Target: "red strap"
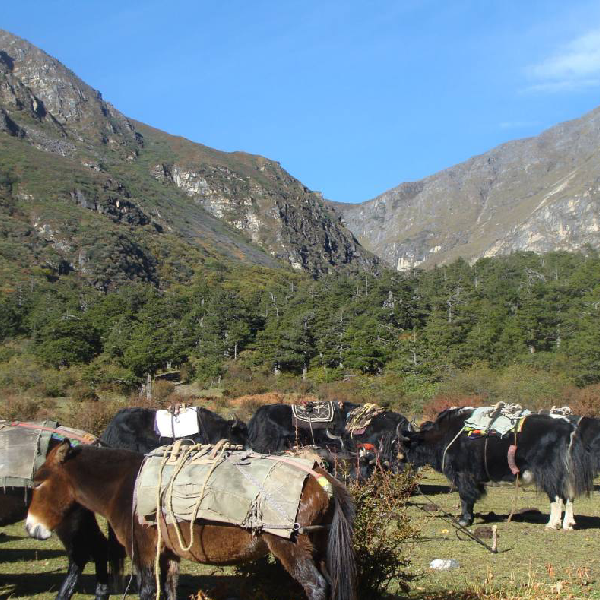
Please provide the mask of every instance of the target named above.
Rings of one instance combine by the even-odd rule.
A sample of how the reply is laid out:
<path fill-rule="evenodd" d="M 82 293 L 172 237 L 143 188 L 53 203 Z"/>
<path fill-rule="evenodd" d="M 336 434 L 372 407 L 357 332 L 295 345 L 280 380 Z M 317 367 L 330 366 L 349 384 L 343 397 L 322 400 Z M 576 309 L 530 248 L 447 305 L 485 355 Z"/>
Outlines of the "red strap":
<path fill-rule="evenodd" d="M 59 430 L 61 429 L 56 429 L 24 422 L 15 421 L 11 423 L 11 426 L 21 427 L 26 428 L 44 431 L 47 431 L 58 434 L 67 438 L 76 440 L 88 445 L 94 442 L 89 440 L 94 437 L 89 433 L 89 437 L 85 437 L 69 432 Z"/>
<path fill-rule="evenodd" d="M 272 456 L 268 456 L 268 459 L 271 460 L 281 462 L 295 467 L 308 473 L 313 475 L 317 479 L 324 476 L 324 474 L 321 474 L 310 468 L 306 467 L 303 465 L 298 463 L 293 460 L 282 457 Z"/>
<path fill-rule="evenodd" d="M 515 458 L 517 447 L 516 445 L 510 445 L 508 451 L 507 456 L 509 467 L 513 475 L 517 475 L 520 471 L 516 464 Z"/>

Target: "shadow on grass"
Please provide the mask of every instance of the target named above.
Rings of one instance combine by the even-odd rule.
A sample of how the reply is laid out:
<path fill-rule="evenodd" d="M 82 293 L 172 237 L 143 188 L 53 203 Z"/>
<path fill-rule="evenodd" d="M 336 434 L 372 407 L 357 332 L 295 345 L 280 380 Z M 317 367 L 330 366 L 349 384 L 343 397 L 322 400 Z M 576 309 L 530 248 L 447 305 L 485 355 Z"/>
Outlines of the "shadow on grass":
<path fill-rule="evenodd" d="M 425 484 L 421 483 L 419 487 L 423 495 L 428 495 L 446 494 L 452 491 L 450 486 L 446 485 L 429 484 Z M 413 497 L 418 497 L 421 495 L 417 490 Z"/>
<path fill-rule="evenodd" d="M 545 525 L 548 521 L 549 515 L 537 509 L 532 508 L 530 509 L 522 509 L 513 515 L 512 520 L 516 522 Z M 575 515 L 575 519 L 576 523 L 575 530 L 600 529 L 600 517 L 596 517 L 583 515 Z M 477 514 L 476 517 L 483 523 L 495 523 L 508 521 L 508 514 L 497 514 L 492 511 L 486 514 Z"/>
<path fill-rule="evenodd" d="M 0 563 L 11 562 L 47 560 L 62 557 L 66 557 L 66 551 L 59 549 L 46 549 L 42 550 L 34 549 L 20 549 L 0 549 Z"/>
<path fill-rule="evenodd" d="M 0 600 L 19 598 L 24 598 L 32 596 L 51 592 L 56 594 L 66 575 L 66 570 L 61 572 L 49 573 L 37 573 L 34 575 L 25 573 L 11 574 L 3 574 L 1 579 L 2 591 L 0 591 Z M 96 584 L 96 579 L 94 575 L 82 575 L 77 587 L 77 591 L 89 595 L 94 595 Z"/>
<path fill-rule="evenodd" d="M 24 536 L 16 536 L 8 534 L 3 534 L 5 533 L 0 532 L 0 544 L 17 540 L 21 540 L 24 539 Z"/>
<path fill-rule="evenodd" d="M 230 598 L 242 598 L 246 600 L 251 600 L 255 598 L 269 598 L 269 600 L 304 600 L 304 595 L 301 587 L 290 577 L 286 573 L 284 578 L 280 578 L 275 569 L 270 579 L 266 580 L 259 578 L 249 578 L 242 575 L 228 575 L 224 574 L 206 575 L 182 575 L 179 582 L 178 591 L 178 598 L 188 598 L 196 596 L 200 590 L 215 600 L 226 600 Z"/>

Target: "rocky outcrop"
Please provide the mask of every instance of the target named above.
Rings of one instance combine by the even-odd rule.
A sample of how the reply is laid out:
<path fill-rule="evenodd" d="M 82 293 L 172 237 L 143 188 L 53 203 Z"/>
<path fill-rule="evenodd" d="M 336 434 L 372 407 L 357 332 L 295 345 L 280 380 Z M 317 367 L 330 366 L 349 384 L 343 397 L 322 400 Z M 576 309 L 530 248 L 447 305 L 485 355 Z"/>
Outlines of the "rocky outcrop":
<path fill-rule="evenodd" d="M 308 271 L 315 277 L 341 267 L 372 270 L 377 269 L 378 259 L 363 249 L 351 233 L 341 225 L 339 217 L 325 204 L 320 194 L 312 192 L 291 176 L 278 163 L 262 158 L 245 155 L 245 160 L 252 160 L 254 169 L 249 171 L 246 164 L 236 164 L 235 159 L 227 165 L 202 162 L 202 158 L 185 165 L 175 163 L 154 165 L 150 170 L 153 177 L 161 182 L 174 185 L 212 215 L 225 221 L 248 236 L 251 240 L 267 250 L 274 257 L 288 262 L 294 269 Z"/>
<path fill-rule="evenodd" d="M 345 223 L 364 245 L 398 270 L 444 263 L 461 256 L 469 260 L 521 250 L 540 252 L 555 250 L 577 250 L 587 244 L 599 248 L 600 193 L 598 184 L 600 176 L 600 109 L 596 109 L 580 119 L 561 124 L 548 130 L 537 137 L 508 143 L 418 182 L 403 184 L 370 201 L 358 205 L 334 204 Z"/>

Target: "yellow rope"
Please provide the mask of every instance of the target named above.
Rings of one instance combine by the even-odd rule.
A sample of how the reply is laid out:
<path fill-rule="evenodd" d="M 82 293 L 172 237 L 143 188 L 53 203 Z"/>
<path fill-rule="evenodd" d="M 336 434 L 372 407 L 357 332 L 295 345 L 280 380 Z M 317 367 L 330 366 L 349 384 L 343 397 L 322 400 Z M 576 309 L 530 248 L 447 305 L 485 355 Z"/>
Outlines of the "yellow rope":
<path fill-rule="evenodd" d="M 165 454 L 160 466 L 156 498 L 156 512 L 157 534 L 157 540 L 155 562 L 154 566 L 155 570 L 156 596 L 156 600 L 160 600 L 161 591 L 160 578 L 160 558 L 162 539 L 162 535 L 160 521 L 160 516 L 162 515 L 161 496 L 162 475 L 164 467 L 169 457 L 168 453 Z"/>
<path fill-rule="evenodd" d="M 203 498 L 210 477 L 220 462 L 225 452 L 229 448 L 226 442 L 221 447 L 204 480 L 201 492 L 194 506 L 190 522 L 190 537 L 189 544 L 185 546 L 173 507 L 173 491 L 176 478 L 192 452 L 198 450 L 199 445 L 184 446 L 175 464 L 166 492 L 167 515 L 173 523 L 181 550 L 187 552 L 192 548 L 194 540 L 193 536 L 195 520 Z M 160 466 L 156 497 L 156 507 L 157 541 L 155 563 L 156 600 L 160 600 L 161 593 L 160 576 L 160 559 L 162 540 L 162 535 L 160 519 L 162 515 L 162 495 L 161 491 L 162 485 L 163 471 L 173 452 L 174 446 L 165 447 L 165 453 Z"/>
<path fill-rule="evenodd" d="M 190 535 L 189 545 L 185 546 L 182 536 L 173 508 L 172 499 L 174 483 L 177 475 L 183 466 L 187 457 L 195 446 L 187 447 L 178 461 L 169 484 L 167 491 L 167 505 L 168 515 L 172 520 L 181 550 L 187 552 L 192 548 L 194 540 L 193 536 L 194 524 L 199 509 L 210 477 L 220 463 L 228 444 L 224 444 L 220 450 L 219 455 L 212 460 L 214 460 L 204 479 L 203 486 L 193 509 L 189 523 Z"/>

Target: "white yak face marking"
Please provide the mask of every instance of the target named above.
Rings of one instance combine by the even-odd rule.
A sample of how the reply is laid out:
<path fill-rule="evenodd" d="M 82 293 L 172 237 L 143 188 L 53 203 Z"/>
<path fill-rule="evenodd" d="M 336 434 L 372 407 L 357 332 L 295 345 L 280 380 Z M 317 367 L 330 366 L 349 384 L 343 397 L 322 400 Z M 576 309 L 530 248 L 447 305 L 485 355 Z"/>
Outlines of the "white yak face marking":
<path fill-rule="evenodd" d="M 36 539 L 43 540 L 48 539 L 51 535 L 52 532 L 44 525 L 40 522 L 38 520 L 35 516 L 30 513 L 28 513 L 27 519 L 25 524 L 25 528 L 29 536 Z"/>

